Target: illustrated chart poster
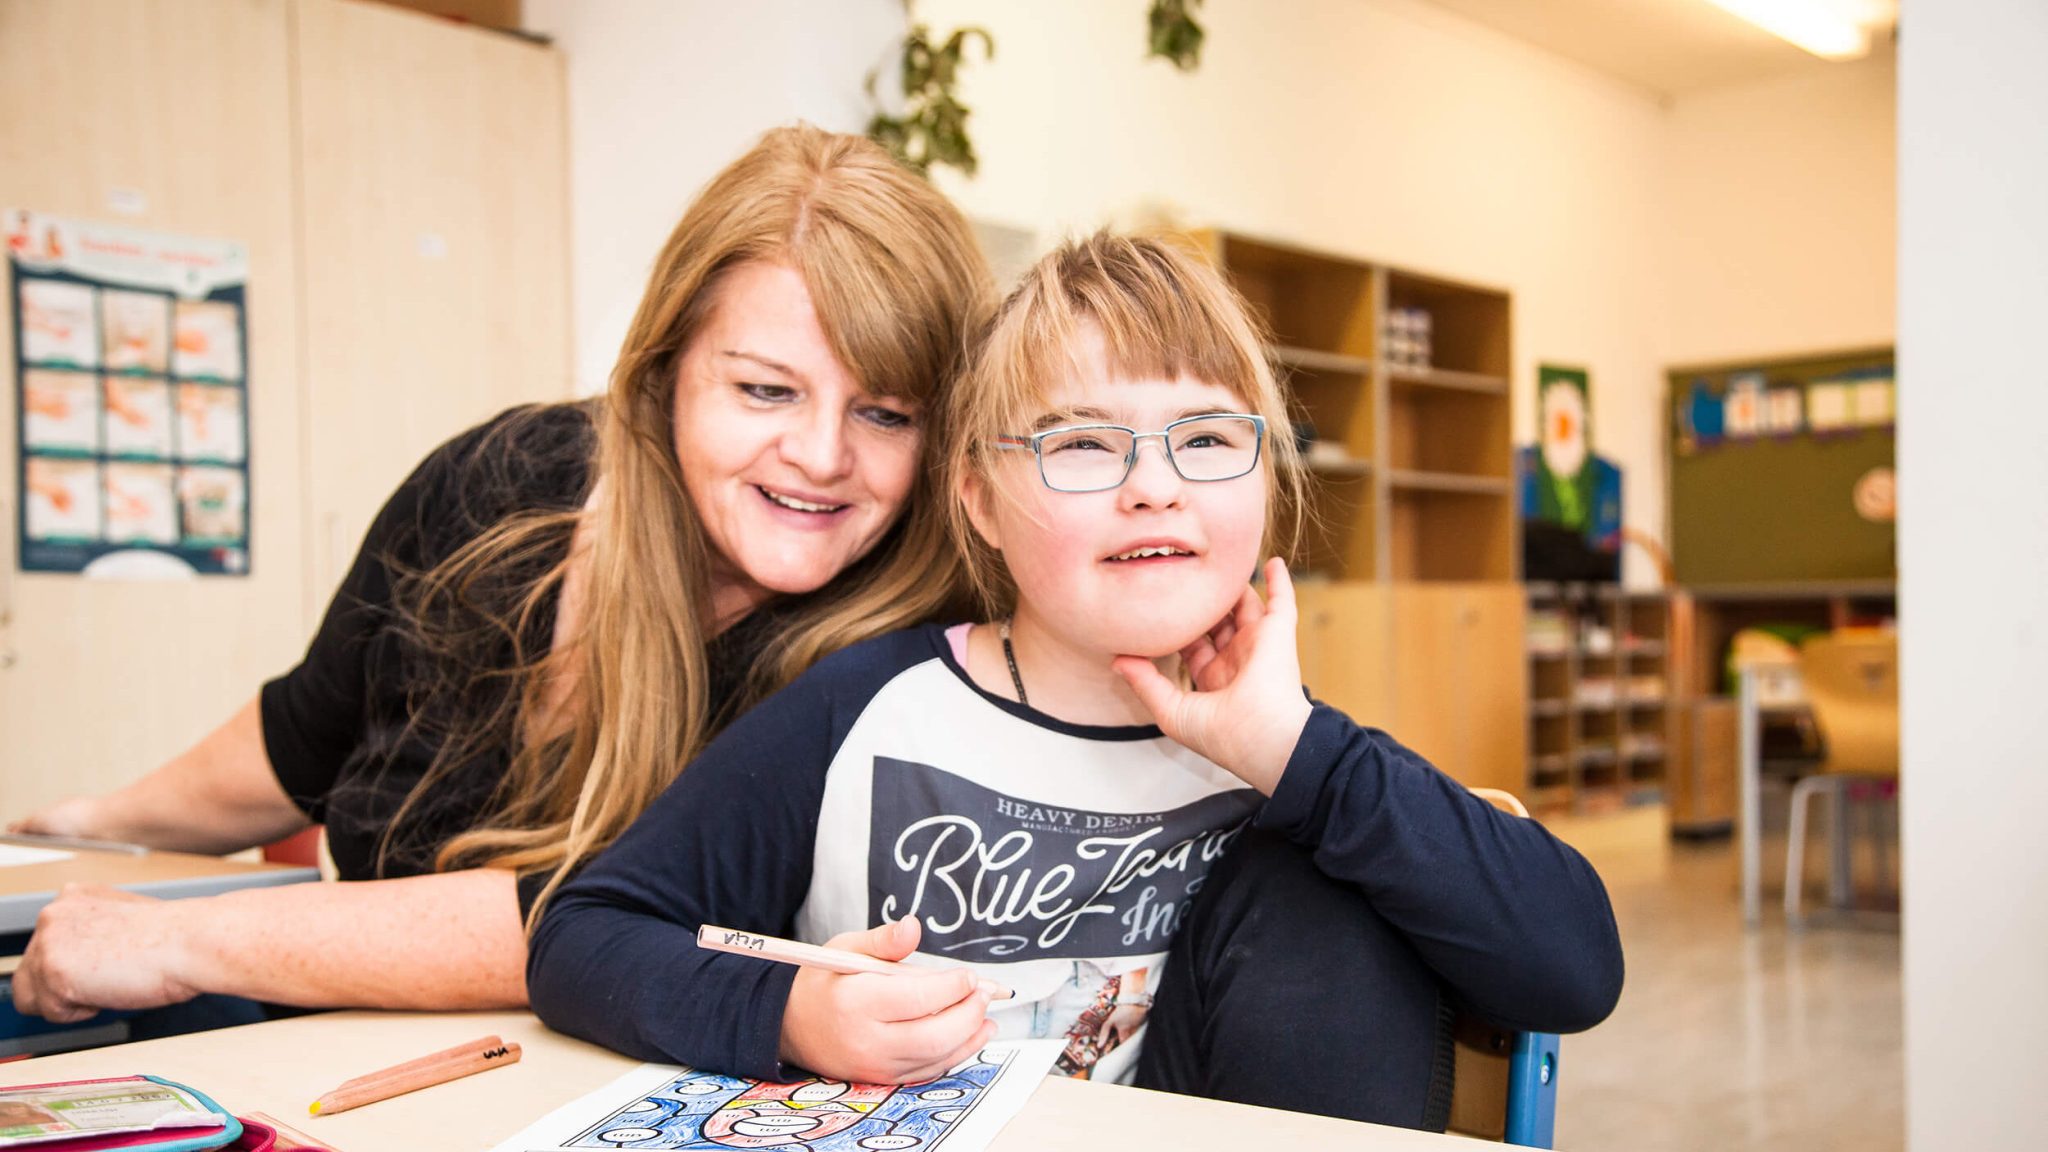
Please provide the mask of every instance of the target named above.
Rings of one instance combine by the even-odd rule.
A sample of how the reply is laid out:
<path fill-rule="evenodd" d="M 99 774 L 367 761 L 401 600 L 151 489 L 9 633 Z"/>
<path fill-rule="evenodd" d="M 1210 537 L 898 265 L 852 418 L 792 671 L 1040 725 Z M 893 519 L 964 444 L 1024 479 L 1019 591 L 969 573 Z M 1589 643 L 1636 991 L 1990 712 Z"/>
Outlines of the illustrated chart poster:
<path fill-rule="evenodd" d="M 247 249 L 240 243 L 163 234 L 15 209 L 4 212 L 10 270 L 17 422 L 19 563 L 24 571 L 115 575 L 247 575 L 250 555 L 250 408 L 247 366 Z"/>

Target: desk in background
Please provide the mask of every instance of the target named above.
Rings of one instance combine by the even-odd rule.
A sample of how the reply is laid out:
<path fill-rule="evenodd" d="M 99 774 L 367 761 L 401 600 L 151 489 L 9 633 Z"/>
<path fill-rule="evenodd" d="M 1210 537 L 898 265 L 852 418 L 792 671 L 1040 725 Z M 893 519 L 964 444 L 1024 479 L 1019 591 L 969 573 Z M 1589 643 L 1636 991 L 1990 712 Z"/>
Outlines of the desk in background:
<path fill-rule="evenodd" d="M 638 1062 L 548 1031 L 529 1012 L 421 1014 L 338 1012 L 37 1059 L 0 1067 L 0 1086 L 143 1073 L 187 1083 L 238 1113 L 265 1111 L 346 1152 L 371 1152 L 428 1147 L 458 1152 L 484 1152 L 562 1105 L 611 1081 Z M 1275 1146 L 1356 1148 L 1373 1152 L 1444 1152 L 1471 1145 L 1466 1139 L 1050 1077 L 994 1143 L 994 1152 L 1090 1152 L 1131 1147 L 1180 1149 L 1189 1152 Z M 322 1093 L 353 1077 L 492 1032 L 523 1046 L 522 1062 L 338 1115 L 307 1119 L 307 1105 Z"/>
<path fill-rule="evenodd" d="M 62 849 L 70 853 L 67 859 L 0 867 L 0 954 L 19 954 L 18 944 L 32 931 L 39 911 L 68 883 L 105 884 L 152 897 L 168 899 L 214 895 L 234 890 L 319 880 L 317 868 L 246 863 L 209 856 L 169 852 L 130 853 L 71 849 Z"/>
<path fill-rule="evenodd" d="M 1753 680 L 1736 685 L 1734 755 L 1729 757 L 1718 725 L 1728 719 L 1717 699 L 1725 682 L 1727 654 L 1732 637 L 1743 628 L 1776 623 L 1804 623 L 1834 629 L 1870 620 L 1897 617 L 1896 585 L 1888 580 L 1709 586 L 1687 588 L 1677 602 L 1686 618 L 1675 626 L 1691 637 L 1686 655 L 1673 673 L 1680 692 L 1696 698 L 1691 726 L 1676 738 L 1690 753 L 1679 756 L 1677 792 L 1711 798 L 1735 792 L 1734 826 L 1739 839 L 1741 903 L 1745 924 L 1754 927 L 1761 922 L 1761 841 L 1764 711 L 1757 699 Z M 1715 835 L 1726 826 L 1721 807 L 1710 801 L 1674 810 L 1674 828 Z M 1838 813 L 1832 851 L 1837 855 L 1836 877 L 1846 877 L 1847 837 Z M 1726 789 L 1719 772 L 1734 768 L 1734 789 Z"/>
<path fill-rule="evenodd" d="M 131 853 L 62 848 L 70 855 L 63 859 L 0 867 L 0 957 L 17 957 L 25 950 L 39 913 L 69 883 L 104 884 L 156 898 L 171 899 L 214 895 L 238 889 L 317 881 L 320 873 L 314 868 L 245 863 L 208 856 L 167 852 Z M 22 1017 L 11 1010 L 11 966 L 0 979 L 0 1057 L 86 1044 L 110 1043 L 127 1037 L 126 1023 L 99 1016 L 78 1026 L 49 1026 L 38 1020 Z"/>

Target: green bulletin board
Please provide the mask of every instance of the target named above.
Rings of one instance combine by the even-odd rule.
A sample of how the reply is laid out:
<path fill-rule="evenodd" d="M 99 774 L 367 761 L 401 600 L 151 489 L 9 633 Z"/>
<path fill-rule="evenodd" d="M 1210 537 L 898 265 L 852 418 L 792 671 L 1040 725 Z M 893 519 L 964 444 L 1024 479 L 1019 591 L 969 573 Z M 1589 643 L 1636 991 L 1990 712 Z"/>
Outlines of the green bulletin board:
<path fill-rule="evenodd" d="M 1686 586 L 1895 579 L 1894 497 L 1896 384 L 1890 348 L 1865 352 L 1671 371 L 1668 375 L 1671 540 L 1677 581 Z"/>

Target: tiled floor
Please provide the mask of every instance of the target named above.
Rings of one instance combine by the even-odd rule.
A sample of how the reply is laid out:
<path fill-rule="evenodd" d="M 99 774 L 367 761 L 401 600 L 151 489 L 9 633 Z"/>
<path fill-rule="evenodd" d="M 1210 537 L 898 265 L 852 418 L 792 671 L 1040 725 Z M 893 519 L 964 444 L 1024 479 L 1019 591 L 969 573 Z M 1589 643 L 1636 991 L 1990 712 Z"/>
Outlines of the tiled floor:
<path fill-rule="evenodd" d="M 1767 881 L 1764 926 L 1753 934 L 1742 929 L 1737 902 L 1733 846 L 1727 839 L 1702 845 L 1668 840 L 1661 809 L 1647 808 L 1616 816 L 1551 822 L 1553 829 L 1588 855 L 1607 882 L 1621 928 L 1628 969 L 1623 997 L 1613 1017 L 1590 1033 L 1564 1039 L 1556 1146 L 1562 1149 L 1645 1152 L 1850 1149 L 1875 1152 L 1904 1147 L 1900 946 L 1898 933 L 1838 922 L 1787 933 L 1775 883 Z M 1783 839 L 1766 838 L 1765 877 L 1783 874 Z M 1817 838 L 1808 857 L 1826 858 Z"/>

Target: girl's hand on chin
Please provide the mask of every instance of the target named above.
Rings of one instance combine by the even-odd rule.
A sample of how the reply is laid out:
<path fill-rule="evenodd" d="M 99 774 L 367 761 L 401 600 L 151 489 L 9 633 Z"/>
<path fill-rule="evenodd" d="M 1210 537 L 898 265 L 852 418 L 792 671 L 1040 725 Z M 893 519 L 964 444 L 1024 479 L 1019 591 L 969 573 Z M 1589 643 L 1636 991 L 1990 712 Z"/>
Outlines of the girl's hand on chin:
<path fill-rule="evenodd" d="M 1296 641 L 1297 615 L 1291 580 L 1284 561 L 1275 557 L 1265 567 L 1269 598 L 1263 602 L 1248 584 L 1231 613 L 1180 653 L 1195 689 L 1187 692 L 1160 673 L 1149 659 L 1119 655 L 1113 663 L 1167 736 L 1231 771 L 1265 795 L 1272 795 L 1312 710 L 1302 690 Z"/>

